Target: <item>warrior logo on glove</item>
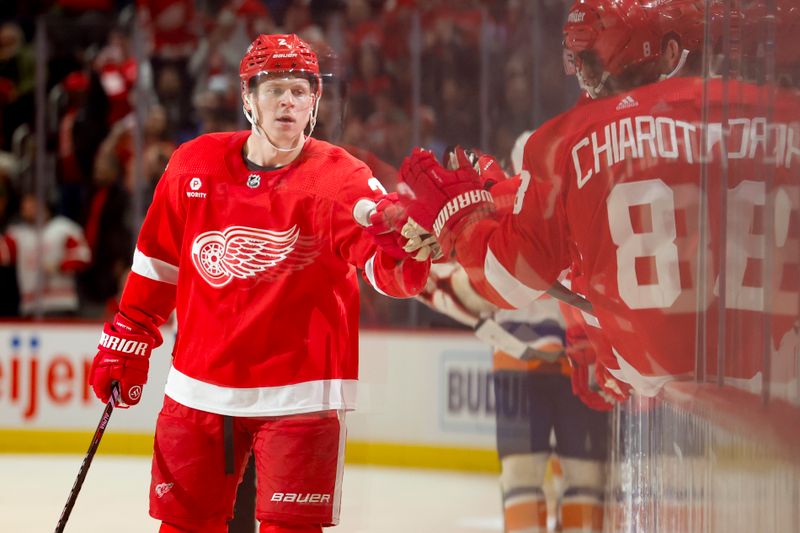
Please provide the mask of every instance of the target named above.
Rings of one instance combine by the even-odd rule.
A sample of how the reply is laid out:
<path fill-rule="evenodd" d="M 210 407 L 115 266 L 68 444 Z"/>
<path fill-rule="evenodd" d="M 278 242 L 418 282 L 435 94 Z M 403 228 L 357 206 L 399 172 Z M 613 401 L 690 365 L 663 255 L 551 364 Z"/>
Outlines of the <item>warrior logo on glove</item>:
<path fill-rule="evenodd" d="M 451 170 L 444 168 L 429 151 L 415 148 L 402 164 L 400 171 L 400 179 L 414 194 L 405 194 L 408 205 L 407 209 L 411 218 L 428 231 L 435 234 L 440 245 L 445 258 L 450 258 L 457 237 L 469 221 L 485 217 L 488 212 L 494 212 L 494 204 L 491 194 L 484 189 L 481 177 L 472 165 L 465 153 L 456 158 L 459 166 Z"/>
<path fill-rule="evenodd" d="M 149 359 L 152 348 L 161 344 L 160 334 L 156 339 L 146 329 L 118 313 L 111 323 L 106 323 L 98 346 L 98 352 L 94 359 L 90 372 L 90 382 L 96 396 L 104 402 L 109 402 L 113 383 L 118 381 L 120 392 L 120 407 L 126 407 L 137 404 L 141 400 L 143 386 L 146 382 L 149 368 Z"/>
<path fill-rule="evenodd" d="M 444 227 L 450 218 L 461 210 L 471 206 L 483 203 L 493 203 L 493 199 L 489 191 L 483 190 L 473 190 L 461 194 L 454 198 L 443 207 L 439 213 L 433 225 L 434 234 L 439 237 Z"/>
<path fill-rule="evenodd" d="M 116 350 L 122 353 L 135 355 L 148 356 L 147 351 L 151 343 L 138 341 L 130 339 L 126 340 L 104 331 L 101 335 L 99 345 L 109 350 Z"/>

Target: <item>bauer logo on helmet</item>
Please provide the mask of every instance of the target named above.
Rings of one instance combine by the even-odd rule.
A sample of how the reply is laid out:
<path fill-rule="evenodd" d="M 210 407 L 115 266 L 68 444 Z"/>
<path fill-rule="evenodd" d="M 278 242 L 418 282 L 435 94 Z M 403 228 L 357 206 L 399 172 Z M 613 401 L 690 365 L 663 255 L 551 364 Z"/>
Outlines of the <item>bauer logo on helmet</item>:
<path fill-rule="evenodd" d="M 579 23 L 583 22 L 585 17 L 586 13 L 581 11 L 575 11 L 570 13 L 568 18 L 568 22 L 573 23 Z"/>

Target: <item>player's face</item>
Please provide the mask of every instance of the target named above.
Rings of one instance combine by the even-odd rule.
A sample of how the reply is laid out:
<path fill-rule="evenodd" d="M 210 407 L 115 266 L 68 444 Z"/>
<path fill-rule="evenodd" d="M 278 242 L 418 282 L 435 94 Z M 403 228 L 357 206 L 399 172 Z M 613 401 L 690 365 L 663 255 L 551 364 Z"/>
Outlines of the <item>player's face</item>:
<path fill-rule="evenodd" d="M 578 52 L 575 66 L 576 70 L 576 74 L 581 84 L 582 88 L 586 89 L 594 98 L 598 98 L 606 96 L 610 93 L 607 81 L 607 76 L 601 59 L 591 50 Z"/>
<path fill-rule="evenodd" d="M 273 141 L 283 145 L 284 143 L 291 144 L 302 133 L 309 121 L 313 107 L 315 97 L 309 81 L 305 78 L 293 77 L 267 79 L 259 83 L 252 95 L 253 100 L 252 104 L 256 107 L 259 124 Z"/>

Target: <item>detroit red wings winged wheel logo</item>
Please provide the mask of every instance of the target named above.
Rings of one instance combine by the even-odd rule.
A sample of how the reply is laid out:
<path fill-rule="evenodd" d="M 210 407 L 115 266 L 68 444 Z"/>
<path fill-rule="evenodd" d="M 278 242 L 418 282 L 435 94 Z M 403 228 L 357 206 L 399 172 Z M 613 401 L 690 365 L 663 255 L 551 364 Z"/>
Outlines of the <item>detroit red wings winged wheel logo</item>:
<path fill-rule="evenodd" d="M 233 226 L 221 231 L 212 231 L 203 233 L 197 236 L 192 245 L 191 255 L 193 263 L 203 278 L 213 287 L 223 287 L 235 278 L 242 279 L 253 278 L 283 262 L 294 250 L 300 234 L 296 225 L 285 231 L 275 231 L 239 226 Z"/>

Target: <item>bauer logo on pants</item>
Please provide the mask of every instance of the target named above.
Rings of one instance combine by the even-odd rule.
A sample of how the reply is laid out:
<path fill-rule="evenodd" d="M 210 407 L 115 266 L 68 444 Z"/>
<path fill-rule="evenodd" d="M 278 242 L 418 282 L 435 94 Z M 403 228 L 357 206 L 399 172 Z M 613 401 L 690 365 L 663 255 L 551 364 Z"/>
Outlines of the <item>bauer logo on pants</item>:
<path fill-rule="evenodd" d="M 291 493 L 274 492 L 270 500 L 274 502 L 293 503 L 331 503 L 331 498 L 330 494 L 312 493 Z"/>

